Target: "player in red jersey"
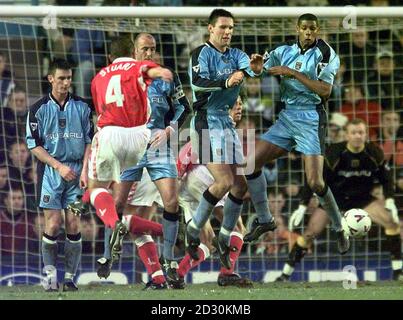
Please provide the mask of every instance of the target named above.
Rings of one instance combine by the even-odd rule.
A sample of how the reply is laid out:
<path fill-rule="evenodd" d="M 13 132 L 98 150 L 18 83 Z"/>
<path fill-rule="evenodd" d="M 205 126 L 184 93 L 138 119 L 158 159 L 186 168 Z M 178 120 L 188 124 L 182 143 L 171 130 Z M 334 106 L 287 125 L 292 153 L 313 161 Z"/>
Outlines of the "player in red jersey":
<path fill-rule="evenodd" d="M 92 81 L 91 89 L 94 104 L 98 118 L 97 126 L 98 130 L 92 142 L 91 157 L 89 165 L 89 189 L 91 203 L 96 209 L 96 213 L 106 226 L 114 229 L 110 242 L 112 254 L 120 254 L 123 238 L 127 230 L 121 222 L 115 207 L 115 202 L 112 195 L 108 192 L 108 187 L 112 181 L 120 182 L 120 173 L 126 168 L 136 165 L 143 155 L 150 140 L 151 134 L 150 130 L 145 127 L 150 115 L 150 110 L 147 98 L 147 89 L 153 79 L 160 78 L 168 82 L 174 79 L 171 71 L 158 65 L 151 61 L 137 61 L 131 58 L 134 47 L 132 41 L 127 38 L 119 38 L 111 43 L 110 56 L 111 64 L 100 71 Z"/>

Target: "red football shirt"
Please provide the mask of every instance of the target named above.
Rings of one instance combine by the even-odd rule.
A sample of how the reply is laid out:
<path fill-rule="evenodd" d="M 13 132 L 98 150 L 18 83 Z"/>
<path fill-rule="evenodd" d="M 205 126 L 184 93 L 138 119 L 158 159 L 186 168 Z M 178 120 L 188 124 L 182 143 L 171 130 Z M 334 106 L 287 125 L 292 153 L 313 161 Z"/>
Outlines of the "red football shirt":
<path fill-rule="evenodd" d="M 184 145 L 179 152 L 177 161 L 177 165 L 178 177 L 181 178 L 183 177 L 185 173 L 189 172 L 193 167 L 193 166 L 198 164 L 198 160 L 196 154 L 192 152 L 192 148 L 190 140 L 189 142 Z"/>
<path fill-rule="evenodd" d="M 151 83 L 152 79 L 148 77 L 147 71 L 152 68 L 159 66 L 151 61 L 137 61 L 131 58 L 117 58 L 108 66 L 103 68 L 94 78 L 91 85 L 91 91 L 94 104 L 98 117 L 97 126 L 101 128 L 105 126 L 135 127 L 146 124 L 151 112 L 147 97 L 147 88 Z"/>

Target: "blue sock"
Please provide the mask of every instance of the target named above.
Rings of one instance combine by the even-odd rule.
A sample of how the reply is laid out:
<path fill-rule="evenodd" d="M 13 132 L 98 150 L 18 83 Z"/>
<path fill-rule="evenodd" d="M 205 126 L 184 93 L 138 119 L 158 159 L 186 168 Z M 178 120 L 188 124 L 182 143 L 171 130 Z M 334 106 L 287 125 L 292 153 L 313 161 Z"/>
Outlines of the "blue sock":
<path fill-rule="evenodd" d="M 196 211 L 196 212 L 191 221 L 188 225 L 187 229 L 191 236 L 195 238 L 199 238 L 200 231 L 204 226 L 209 218 L 213 209 L 220 199 L 218 199 L 210 193 L 208 189 L 204 192 Z"/>
<path fill-rule="evenodd" d="M 110 244 L 110 239 L 113 232 L 114 231 L 110 228 L 105 227 L 104 232 L 104 250 L 103 257 L 104 257 L 109 260 L 111 259 Z"/>
<path fill-rule="evenodd" d="M 65 256 L 65 279 L 73 279 L 76 274 L 81 258 L 82 248 L 81 233 L 76 234 L 67 234 L 66 237 L 64 250 Z"/>
<path fill-rule="evenodd" d="M 319 201 L 322 206 L 329 216 L 332 222 L 332 227 L 335 231 L 339 231 L 342 230 L 341 218 L 341 214 L 339 209 L 332 192 L 328 186 L 326 185 L 324 190 L 322 194 L 320 194 L 316 193 L 319 199 Z"/>
<path fill-rule="evenodd" d="M 247 180 L 248 187 L 251 198 L 252 201 L 257 214 L 259 223 L 265 223 L 269 222 L 272 218 L 268 205 L 267 188 L 267 183 L 265 177 L 262 173 L 262 170 L 253 174 L 246 176 Z"/>
<path fill-rule="evenodd" d="M 165 259 L 170 260 L 174 260 L 174 254 L 173 252 L 177 237 L 179 226 L 179 213 L 170 213 L 164 210 L 162 222 L 163 230 L 163 255 Z"/>
<path fill-rule="evenodd" d="M 223 210 L 223 220 L 220 231 L 219 237 L 225 240 L 228 246 L 230 243 L 230 234 L 234 229 L 241 213 L 243 204 L 243 200 L 235 197 L 230 193 L 229 193 L 228 197 L 225 203 Z"/>
<path fill-rule="evenodd" d="M 52 266 L 56 268 L 57 257 L 58 255 L 58 251 L 57 236 L 53 237 L 48 235 L 45 233 L 43 233 L 42 242 L 42 255 L 44 266 Z"/>

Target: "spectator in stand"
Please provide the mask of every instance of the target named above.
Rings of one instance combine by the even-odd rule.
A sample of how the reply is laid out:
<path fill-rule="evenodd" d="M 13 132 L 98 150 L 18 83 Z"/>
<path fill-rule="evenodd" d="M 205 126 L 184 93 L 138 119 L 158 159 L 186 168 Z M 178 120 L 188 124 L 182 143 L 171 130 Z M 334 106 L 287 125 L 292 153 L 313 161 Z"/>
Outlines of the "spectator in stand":
<path fill-rule="evenodd" d="M 28 171 L 31 166 L 31 157 L 25 142 L 20 142 L 16 141 L 10 145 L 9 154 L 9 161 L 8 165 L 9 169 L 9 176 L 11 181 L 23 182 L 23 181 L 27 180 L 27 175 Z"/>
<path fill-rule="evenodd" d="M 7 105 L 7 103 L 9 96 L 11 92 L 15 86 L 13 79 L 12 74 L 8 69 L 6 69 L 7 60 L 7 56 L 4 52 L 0 52 L 0 107 Z"/>
<path fill-rule="evenodd" d="M 396 205 L 398 209 L 400 219 L 400 223 L 402 224 L 403 216 L 403 167 L 401 167 L 396 170 L 396 177 L 395 181 L 396 181 L 395 199 Z"/>
<path fill-rule="evenodd" d="M 7 192 L 9 188 L 8 175 L 8 169 L 5 163 L 1 163 L 0 161 L 0 208 L 2 208 L 4 203 L 3 201 Z"/>
<path fill-rule="evenodd" d="M 30 252 L 39 255 L 41 251 L 41 243 L 42 235 L 45 229 L 45 218 L 42 212 L 34 216 L 33 223 L 33 237 L 29 242 L 29 248 Z"/>
<path fill-rule="evenodd" d="M 394 166 L 403 166 L 403 128 L 401 125 L 400 120 L 401 118 L 399 112 L 387 111 L 382 114 L 382 122 L 381 129 L 379 132 L 378 139 L 380 146 L 383 150 L 385 159 L 389 165 Z"/>
<path fill-rule="evenodd" d="M 381 109 L 380 105 L 375 102 L 366 100 L 364 94 L 363 88 L 355 83 L 346 84 L 344 92 L 344 103 L 341 108 L 341 112 L 348 117 L 349 121 L 357 118 L 361 119 L 368 123 L 369 131 L 369 137 L 371 140 L 375 138 L 380 125 Z"/>
<path fill-rule="evenodd" d="M 378 49 L 383 48 L 383 50 L 389 50 L 395 54 L 395 62 L 399 64 L 400 67 L 402 67 L 402 60 L 398 60 L 397 58 L 402 58 L 403 44 L 400 43 L 398 33 L 397 34 L 399 28 L 392 28 L 393 22 L 386 17 L 383 18 L 378 18 L 377 23 L 378 27 L 373 30 L 369 33 L 370 41 L 377 44 Z M 401 6 L 401 0 L 371 0 L 370 3 L 371 6 L 388 6 L 392 5 L 397 6 Z"/>
<path fill-rule="evenodd" d="M 72 58 L 76 65 L 73 82 L 75 85 L 75 94 L 81 97 L 87 98 L 91 98 L 91 79 L 96 75 L 96 70 L 106 65 L 106 59 L 107 55 L 105 46 L 106 40 L 104 32 L 99 30 L 81 29 L 75 30 L 72 48 Z M 87 23 L 90 24 L 94 22 L 88 18 Z"/>
<path fill-rule="evenodd" d="M 376 49 L 373 42 L 369 41 L 369 36 L 367 30 L 361 27 L 359 27 L 349 34 L 349 41 L 344 43 L 340 47 L 340 53 L 344 58 L 346 63 L 346 67 L 351 73 L 351 81 L 353 78 L 356 83 L 361 84 L 365 83 L 367 76 L 368 71 L 373 68 L 374 62 L 374 58 L 376 54 Z"/>
<path fill-rule="evenodd" d="M 337 143 L 341 142 L 345 140 L 345 135 L 344 126 L 347 124 L 348 120 L 347 116 L 337 112 L 331 114 L 329 122 L 328 130 L 327 141 L 328 144 Z"/>
<path fill-rule="evenodd" d="M 37 169 L 37 165 L 36 161 L 33 161 L 32 165 L 28 168 L 24 182 L 23 187 L 24 185 L 24 193 L 26 198 L 26 202 L 27 210 L 28 214 L 38 214 L 37 201 L 37 190 L 38 182 Z"/>
<path fill-rule="evenodd" d="M 183 6 L 183 1 L 181 0 L 147 0 L 145 1 L 147 6 Z"/>
<path fill-rule="evenodd" d="M 25 125 L 27 114 L 28 113 L 27 96 L 25 90 L 17 87 L 10 95 L 8 102 L 8 106 L 2 109 L 2 118 L 3 122 L 2 131 L 0 135 L 7 144 L 11 143 L 15 141 L 25 140 L 25 131 L 26 133 Z"/>
<path fill-rule="evenodd" d="M 292 212 L 296 209 L 298 208 L 300 200 L 299 197 L 300 188 L 302 184 L 302 181 L 300 181 L 296 178 L 291 177 L 290 182 L 285 185 L 284 189 L 284 193 L 286 200 L 286 204 L 285 208 L 286 212 Z"/>
<path fill-rule="evenodd" d="M 343 102 L 343 94 L 345 79 L 351 76 L 346 71 L 346 62 L 344 58 L 340 58 L 340 67 L 338 73 L 336 74 L 334 84 L 333 84 L 331 96 L 328 102 L 329 110 L 329 112 L 339 112 Z"/>
<path fill-rule="evenodd" d="M 401 114 L 403 105 L 402 101 L 403 97 L 403 75 L 395 70 L 396 65 L 395 64 L 392 51 L 382 51 L 377 54 L 374 67 L 375 69 L 368 78 L 368 92 L 370 99 L 377 102 L 381 105 L 383 110 L 393 110 L 393 108 Z"/>
<path fill-rule="evenodd" d="M 1 256 L 9 256 L 13 255 L 15 258 L 19 254 L 27 253 L 28 249 L 28 240 L 34 238 L 33 225 L 33 221 L 29 218 L 24 209 L 24 195 L 21 187 L 14 184 L 7 194 L 4 200 L 5 209 L 0 209 L 0 228 L 1 232 L 0 237 Z"/>
<path fill-rule="evenodd" d="M 269 207 L 278 227 L 274 232 L 266 233 L 262 241 L 257 245 L 256 252 L 258 254 L 264 252 L 268 254 L 276 254 L 280 252 L 284 246 L 288 244 L 289 249 L 291 248 L 298 237 L 298 234 L 294 233 L 288 231 L 287 222 L 286 215 L 287 217 L 286 204 L 286 199 L 284 193 L 280 192 L 275 192 L 274 190 L 270 190 L 268 194 L 269 203 Z"/>
<path fill-rule="evenodd" d="M 100 227 L 96 222 L 92 214 L 87 216 L 81 216 L 81 224 L 82 246 L 82 253 L 92 255 L 90 256 L 97 255 L 102 255 L 104 251 L 104 244 L 102 235 L 99 231 Z"/>
<path fill-rule="evenodd" d="M 267 95 L 262 95 L 261 79 L 257 78 L 246 78 L 246 89 L 247 99 L 245 103 L 244 108 L 249 115 L 259 115 L 259 117 L 262 117 L 263 123 L 263 127 L 267 128 L 273 124 L 274 118 L 274 110 L 273 106 L 274 104 L 271 98 Z"/>

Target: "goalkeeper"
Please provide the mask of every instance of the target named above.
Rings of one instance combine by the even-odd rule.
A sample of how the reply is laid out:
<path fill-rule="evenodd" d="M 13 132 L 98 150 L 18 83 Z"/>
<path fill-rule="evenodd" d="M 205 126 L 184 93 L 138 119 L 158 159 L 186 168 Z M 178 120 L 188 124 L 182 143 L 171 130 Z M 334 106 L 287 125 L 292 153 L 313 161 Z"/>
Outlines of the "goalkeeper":
<path fill-rule="evenodd" d="M 325 179 L 334 192 L 335 198 L 343 212 L 353 208 L 362 208 L 368 213 L 372 221 L 385 228 L 387 248 L 390 252 L 394 281 L 402 278 L 402 263 L 400 229 L 397 209 L 393 199 L 393 186 L 389 170 L 384 159 L 384 155 L 381 149 L 373 143 L 366 143 L 368 131 L 366 123 L 359 118 L 346 123 L 346 137 L 347 141 L 331 145 L 327 150 L 325 166 Z M 289 279 L 297 263 L 299 263 L 312 243 L 314 238 L 321 233 L 329 222 L 329 218 L 323 208 L 319 207 L 312 214 L 309 220 L 308 226 L 303 235 L 298 238 L 290 253 L 282 274 L 276 281 L 285 281 Z M 289 230 L 301 225 L 309 200 L 313 194 L 307 186 L 302 190 L 302 201 L 298 209 L 294 211 L 289 220 Z M 370 195 L 373 189 L 378 183 L 382 185 L 386 201 L 380 200 Z"/>

